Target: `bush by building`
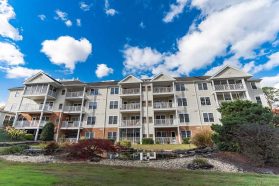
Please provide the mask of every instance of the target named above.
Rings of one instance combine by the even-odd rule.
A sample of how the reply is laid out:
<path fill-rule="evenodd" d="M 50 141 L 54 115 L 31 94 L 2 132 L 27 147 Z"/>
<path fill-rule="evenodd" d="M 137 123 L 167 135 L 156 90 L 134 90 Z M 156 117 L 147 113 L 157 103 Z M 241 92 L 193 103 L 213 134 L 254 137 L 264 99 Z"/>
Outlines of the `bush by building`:
<path fill-rule="evenodd" d="M 151 138 L 143 138 L 142 140 L 142 144 L 154 144 L 154 140 Z"/>
<path fill-rule="evenodd" d="M 52 123 L 48 123 L 43 127 L 40 138 L 42 141 L 52 141 L 54 138 L 54 124 Z"/>
<path fill-rule="evenodd" d="M 205 147 L 211 147 L 213 146 L 212 135 L 212 131 L 207 129 L 202 129 L 202 130 L 195 134 L 191 139 L 191 143 L 197 146 L 198 147 L 202 148 Z"/>

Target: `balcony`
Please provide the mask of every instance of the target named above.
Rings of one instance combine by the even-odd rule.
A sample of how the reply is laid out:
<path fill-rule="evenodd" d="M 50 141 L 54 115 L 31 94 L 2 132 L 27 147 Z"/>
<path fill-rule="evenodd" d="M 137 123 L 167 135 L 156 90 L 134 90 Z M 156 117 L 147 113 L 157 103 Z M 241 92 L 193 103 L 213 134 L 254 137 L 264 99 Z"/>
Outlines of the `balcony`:
<path fill-rule="evenodd" d="M 53 108 L 53 106 L 51 105 L 45 105 L 44 109 L 42 104 L 24 104 L 20 106 L 19 111 L 22 112 L 43 112 L 41 111 L 48 112 L 52 112 Z"/>
<path fill-rule="evenodd" d="M 31 90 L 33 89 L 28 90 L 28 89 L 24 92 L 24 96 L 26 97 L 37 98 L 42 98 L 46 95 L 47 89 L 47 87 L 39 90 Z M 56 98 L 57 92 L 52 90 L 49 90 L 47 94 L 49 96 L 53 98 Z"/>
<path fill-rule="evenodd" d="M 219 91 L 230 90 L 244 90 L 244 88 L 243 84 L 221 84 L 219 85 L 214 85 L 215 89 L 215 91 Z"/>
<path fill-rule="evenodd" d="M 65 106 L 63 110 L 65 113 L 80 113 L 82 110 L 82 106 Z"/>
<path fill-rule="evenodd" d="M 174 110 L 175 108 L 174 104 L 171 102 L 154 102 L 153 106 L 154 110 Z"/>
<path fill-rule="evenodd" d="M 39 120 L 34 120 L 30 121 L 24 120 L 22 121 L 16 121 L 14 127 L 18 129 L 33 129 L 38 128 L 38 125 L 41 129 L 47 122 L 48 121 L 41 121 L 40 127 L 39 124 Z"/>
<path fill-rule="evenodd" d="M 155 143 L 158 144 L 156 143 L 163 144 L 177 144 L 177 142 L 176 137 L 155 137 Z"/>
<path fill-rule="evenodd" d="M 153 93 L 156 94 L 173 93 L 173 87 L 153 87 Z"/>
<path fill-rule="evenodd" d="M 79 121 L 63 121 L 61 127 L 61 129 L 78 129 L 79 127 Z"/>
<path fill-rule="evenodd" d="M 156 128 L 156 126 L 159 127 L 170 127 L 175 126 L 175 120 L 173 119 L 155 119 L 154 124 Z"/>
<path fill-rule="evenodd" d="M 122 120 L 120 126 L 121 127 L 132 127 L 130 128 L 135 127 L 140 127 L 141 125 L 140 124 L 140 120 Z"/>
<path fill-rule="evenodd" d="M 130 103 L 126 104 L 122 104 L 120 110 L 123 111 L 140 111 L 140 103 Z"/>
<path fill-rule="evenodd" d="M 127 89 L 122 89 L 122 95 L 139 95 L 140 93 L 140 88 L 131 88 Z"/>
<path fill-rule="evenodd" d="M 65 99 L 73 99 L 78 98 L 82 99 L 83 97 L 83 93 L 85 92 L 81 91 L 77 91 L 73 92 L 67 92 L 65 97 L 67 98 Z"/>

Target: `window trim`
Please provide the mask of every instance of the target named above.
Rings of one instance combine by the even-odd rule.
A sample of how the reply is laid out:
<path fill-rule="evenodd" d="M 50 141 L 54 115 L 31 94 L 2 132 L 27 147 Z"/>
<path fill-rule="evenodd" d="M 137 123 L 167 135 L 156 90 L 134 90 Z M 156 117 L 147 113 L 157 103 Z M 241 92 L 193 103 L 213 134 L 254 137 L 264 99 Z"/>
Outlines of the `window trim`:
<path fill-rule="evenodd" d="M 204 112 L 202 113 L 203 115 L 203 122 L 208 123 L 215 122 L 214 114 L 211 112 Z M 205 117 L 205 113 L 207 117 L 205 118 Z M 210 117 L 210 115 L 211 113 L 212 117 Z M 214 119 L 212 121 L 209 119 Z M 206 121 L 205 119 L 206 119 L 208 120 Z"/>
<path fill-rule="evenodd" d="M 178 97 L 177 100 L 177 106 L 180 107 L 184 107 L 188 106 L 188 102 L 186 97 Z M 179 100 L 182 100 L 182 102 L 180 103 L 182 103 L 180 106 L 179 104 Z M 185 100 L 185 102 L 183 100 L 184 98 Z M 185 103 L 187 104 L 185 105 L 183 104 Z"/>
<path fill-rule="evenodd" d="M 114 115 L 110 115 L 112 116 L 109 116 L 108 120 L 108 124 L 112 125 L 117 124 L 118 124 L 118 116 Z M 116 117 L 116 121 L 115 119 Z M 113 119 L 110 119 L 111 118 Z M 111 121 L 112 121 L 112 122 L 111 123 Z M 114 122 L 115 121 L 117 122 Z"/>
<path fill-rule="evenodd" d="M 111 100 L 109 104 L 109 109 L 118 109 L 119 108 L 119 104 L 118 100 Z M 115 104 L 116 102 L 117 104 L 116 106 Z M 112 102 L 113 104 L 111 104 Z"/>
<path fill-rule="evenodd" d="M 179 123 L 189 123 L 190 121 L 190 117 L 189 113 L 179 113 L 178 117 L 179 115 Z M 180 115 L 183 115 L 183 121 L 181 121 L 181 119 Z M 189 116 L 187 117 L 188 121 L 186 120 L 185 122 L 185 115 Z"/>
<path fill-rule="evenodd" d="M 209 96 L 200 96 L 199 99 L 200 97 L 200 102 L 201 106 L 211 106 L 212 104 L 211 105 L 211 100 Z M 209 104 L 207 104 L 207 102 L 206 98 L 210 99 L 209 100 Z M 204 103 L 206 104 L 202 104 L 202 99 L 204 99 Z"/>
<path fill-rule="evenodd" d="M 96 123 L 96 116 L 89 116 L 88 115 L 86 124 L 89 125 L 95 125 Z M 90 124 L 89 121 L 90 121 L 89 118 L 92 118 Z M 94 121 L 94 123 L 92 122 Z M 94 117 L 94 120 L 93 119 Z"/>

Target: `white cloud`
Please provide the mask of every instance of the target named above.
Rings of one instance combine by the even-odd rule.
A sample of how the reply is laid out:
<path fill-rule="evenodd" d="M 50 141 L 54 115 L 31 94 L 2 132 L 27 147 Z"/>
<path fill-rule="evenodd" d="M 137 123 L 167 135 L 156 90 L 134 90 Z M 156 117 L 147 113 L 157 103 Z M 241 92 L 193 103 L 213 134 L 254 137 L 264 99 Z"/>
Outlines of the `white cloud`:
<path fill-rule="evenodd" d="M 67 20 L 65 23 L 67 27 L 71 27 L 72 25 L 72 21 L 71 20 Z"/>
<path fill-rule="evenodd" d="M 14 28 L 9 22 L 11 19 L 15 19 L 16 14 L 15 13 L 13 7 L 8 4 L 8 1 L 4 0 L 0 1 L 0 36 L 7 38 L 9 38 L 13 40 L 22 40 L 23 38 L 19 33 L 18 29 Z"/>
<path fill-rule="evenodd" d="M 6 103 L 1 101 L 0 104 L 0 108 L 3 108 L 4 107 Z"/>
<path fill-rule="evenodd" d="M 24 60 L 24 55 L 21 53 L 19 48 L 18 48 L 14 45 L 10 43 L 4 42 L 0 42 L 0 64 L 4 64 L 5 66 L 16 65 L 20 65 L 25 63 Z"/>
<path fill-rule="evenodd" d="M 111 8 L 110 7 L 109 1 L 107 0 L 105 0 L 105 9 L 104 9 L 106 14 L 110 16 L 113 16 L 118 13 L 115 9 Z"/>
<path fill-rule="evenodd" d="M 264 77 L 262 78 L 261 85 L 264 87 L 274 87 L 279 89 L 279 74 L 278 74 L 274 76 Z"/>
<path fill-rule="evenodd" d="M 123 56 L 125 60 L 124 61 L 124 65 L 125 67 L 124 72 L 125 74 L 132 73 L 134 74 L 142 72 L 148 70 L 154 66 L 158 65 L 162 60 L 163 58 L 163 54 L 160 53 L 156 50 L 149 48 L 151 47 L 141 48 L 137 47 L 125 46 L 125 50 L 123 52 L 124 56 Z"/>
<path fill-rule="evenodd" d="M 81 62 L 85 62 L 92 51 L 92 46 L 90 42 L 85 38 L 81 38 L 80 40 L 76 40 L 75 38 L 68 36 L 62 36 L 54 40 L 46 40 L 42 42 L 42 47 L 41 52 L 42 52 L 47 55 L 47 56 L 52 63 L 58 65 L 63 65 L 72 72 L 75 68 L 76 63 Z"/>
<path fill-rule="evenodd" d="M 81 19 L 76 19 L 76 25 L 80 27 L 81 25 Z"/>
<path fill-rule="evenodd" d="M 253 67 L 253 73 L 255 73 L 265 70 L 271 70 L 271 69 L 276 67 L 279 66 L 279 52 L 275 52 L 277 53 L 274 53 L 268 57 L 269 59 L 266 63 L 258 65 L 256 65 L 253 63 L 254 64 Z"/>
<path fill-rule="evenodd" d="M 72 21 L 68 19 L 68 14 L 67 13 L 62 11 L 58 9 L 55 11 L 56 15 L 55 19 L 63 21 L 67 27 L 73 26 L 72 25 Z"/>
<path fill-rule="evenodd" d="M 143 30 L 145 27 L 146 27 L 144 23 L 141 21 L 139 25 Z"/>
<path fill-rule="evenodd" d="M 95 70 L 96 75 L 98 78 L 102 78 L 106 76 L 108 76 L 108 75 L 113 73 L 113 69 L 108 67 L 106 64 L 98 64 L 97 67 L 96 72 Z"/>
<path fill-rule="evenodd" d="M 6 78 L 12 79 L 17 78 L 27 78 L 36 74 L 37 73 L 41 71 L 42 70 L 35 69 L 31 69 L 24 67 L 16 66 L 14 67 L 10 67 L 6 69 L 5 70 L 7 74 L 6 73 Z"/>
<path fill-rule="evenodd" d="M 86 3 L 82 1 L 82 2 L 79 3 L 80 7 L 81 10 L 85 11 L 89 11 L 92 5 L 93 4 L 86 4 Z"/>
<path fill-rule="evenodd" d="M 274 41 L 279 30 L 279 23 L 278 19 L 279 15 L 279 1 L 267 0 L 231 0 L 215 0 L 219 3 L 213 3 L 216 1 L 200 0 L 194 0 L 191 4 L 192 8 L 197 8 L 201 10 L 203 17 L 199 22 L 195 22 L 191 27 L 191 30 L 177 41 L 177 52 L 165 52 L 163 62 L 158 65 L 151 68 L 153 72 L 158 71 L 156 72 L 164 71 L 181 75 L 187 75 L 194 70 L 204 68 L 212 64 L 216 58 L 231 55 L 232 63 L 237 63 L 240 58 L 252 60 L 258 56 L 253 50 L 260 48 L 263 43 Z"/>
<path fill-rule="evenodd" d="M 46 17 L 44 14 L 40 14 L 39 16 L 38 14 L 38 18 L 42 21 L 43 21 L 47 18 Z"/>
<path fill-rule="evenodd" d="M 163 19 L 164 22 L 167 23 L 172 22 L 174 18 L 179 16 L 183 11 L 186 5 L 188 0 L 176 0 L 176 4 L 172 4 L 170 5 L 170 9 L 167 13 Z"/>

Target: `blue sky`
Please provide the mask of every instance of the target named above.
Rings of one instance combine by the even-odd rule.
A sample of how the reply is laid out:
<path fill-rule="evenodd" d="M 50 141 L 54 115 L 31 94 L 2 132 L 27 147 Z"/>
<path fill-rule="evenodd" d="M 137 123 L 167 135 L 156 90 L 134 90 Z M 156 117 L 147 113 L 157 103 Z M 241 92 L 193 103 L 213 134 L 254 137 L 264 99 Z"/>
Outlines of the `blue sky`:
<path fill-rule="evenodd" d="M 153 0 L 137 0 L 131 1 L 117 0 L 39 0 L 18 1 L 14 0 L 0 0 L 0 103 L 4 103 L 8 95 L 8 88 L 21 85 L 25 78 L 42 70 L 56 78 L 63 79 L 77 78 L 87 82 L 121 79 L 128 74 L 133 74 L 139 77 L 150 77 L 161 72 L 176 76 L 195 76 L 213 73 L 217 69 L 223 65 L 229 64 L 242 69 L 254 75 L 258 78 L 263 78 L 263 85 L 279 87 L 279 2 L 274 0 Z"/>

